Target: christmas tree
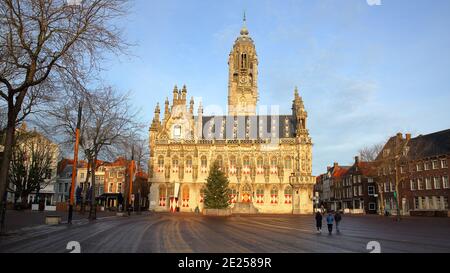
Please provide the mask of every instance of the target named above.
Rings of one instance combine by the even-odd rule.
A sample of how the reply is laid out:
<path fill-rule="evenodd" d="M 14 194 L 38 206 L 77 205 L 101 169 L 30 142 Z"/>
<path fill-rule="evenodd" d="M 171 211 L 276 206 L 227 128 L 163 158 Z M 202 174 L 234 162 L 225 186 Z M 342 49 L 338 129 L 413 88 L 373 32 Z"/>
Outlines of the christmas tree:
<path fill-rule="evenodd" d="M 205 194 L 204 199 L 205 204 L 205 208 L 210 209 L 223 209 L 229 207 L 229 194 L 230 194 L 228 186 L 229 182 L 225 174 L 221 169 L 218 163 L 216 161 L 212 166 L 210 170 L 204 194 Z"/>

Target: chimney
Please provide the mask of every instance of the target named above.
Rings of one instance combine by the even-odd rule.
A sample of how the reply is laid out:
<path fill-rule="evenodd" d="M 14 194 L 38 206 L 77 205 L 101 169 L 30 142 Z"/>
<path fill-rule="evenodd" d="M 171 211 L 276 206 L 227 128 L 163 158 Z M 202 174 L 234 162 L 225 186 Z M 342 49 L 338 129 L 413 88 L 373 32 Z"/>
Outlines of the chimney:
<path fill-rule="evenodd" d="M 407 134 L 406 135 L 406 139 L 407 141 L 411 140 L 411 134 L 409 133 Z"/>
<path fill-rule="evenodd" d="M 339 166 L 337 162 L 334 162 L 333 167 L 334 168 L 338 167 Z"/>
<path fill-rule="evenodd" d="M 401 133 L 397 133 L 397 139 L 399 140 L 403 140 L 403 134 Z"/>
<path fill-rule="evenodd" d="M 355 159 L 355 164 L 357 164 L 361 161 L 360 160 L 359 156 L 356 156 Z"/>

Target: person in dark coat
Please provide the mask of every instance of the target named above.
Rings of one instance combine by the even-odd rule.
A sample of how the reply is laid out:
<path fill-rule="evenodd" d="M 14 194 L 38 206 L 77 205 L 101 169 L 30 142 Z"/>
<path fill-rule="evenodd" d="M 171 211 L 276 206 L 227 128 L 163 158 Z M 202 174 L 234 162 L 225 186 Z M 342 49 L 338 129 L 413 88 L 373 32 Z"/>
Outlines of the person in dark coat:
<path fill-rule="evenodd" d="M 322 214 L 318 211 L 317 210 L 315 217 L 316 223 L 317 233 L 321 233 L 322 225 Z"/>
<path fill-rule="evenodd" d="M 339 227 L 339 225 L 342 219 L 342 217 L 339 211 L 337 211 L 334 217 L 336 225 L 336 232 L 338 233 L 340 232 Z"/>

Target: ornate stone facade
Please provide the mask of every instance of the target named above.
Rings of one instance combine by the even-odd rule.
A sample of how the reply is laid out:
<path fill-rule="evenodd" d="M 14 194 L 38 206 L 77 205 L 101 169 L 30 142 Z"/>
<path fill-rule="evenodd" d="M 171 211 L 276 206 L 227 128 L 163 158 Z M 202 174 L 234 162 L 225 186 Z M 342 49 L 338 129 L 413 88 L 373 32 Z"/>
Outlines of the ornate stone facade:
<path fill-rule="evenodd" d="M 159 103 L 156 107 L 154 118 L 151 125 L 149 141 L 150 149 L 149 171 L 150 193 L 150 209 L 157 211 L 175 211 L 177 206 L 182 211 L 192 212 L 197 206 L 203 210 L 203 194 L 202 190 L 205 185 L 211 163 L 217 160 L 229 178 L 230 182 L 232 208 L 251 206 L 250 212 L 269 213 L 285 213 L 308 214 L 313 212 L 313 186 L 316 180 L 312 175 L 312 142 L 307 129 L 307 114 L 302 100 L 296 87 L 292 109 L 292 115 L 256 115 L 256 107 L 258 99 L 257 78 L 257 55 L 253 41 L 244 25 L 234 45 L 229 57 L 229 79 L 228 116 L 203 116 L 203 109 L 200 105 L 195 116 L 193 98 L 187 106 L 187 90 L 185 86 L 180 90 L 174 86 L 172 103 L 167 99 L 164 106 L 164 116 L 161 121 Z"/>

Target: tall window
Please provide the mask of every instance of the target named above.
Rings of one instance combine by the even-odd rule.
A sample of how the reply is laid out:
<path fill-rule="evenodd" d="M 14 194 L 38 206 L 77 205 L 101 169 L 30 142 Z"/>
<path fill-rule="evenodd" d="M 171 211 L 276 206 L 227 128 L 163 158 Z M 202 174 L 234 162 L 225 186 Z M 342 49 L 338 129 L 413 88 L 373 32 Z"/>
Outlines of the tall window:
<path fill-rule="evenodd" d="M 179 164 L 178 157 L 174 157 L 172 160 L 172 170 L 174 173 L 178 172 L 179 168 Z"/>
<path fill-rule="evenodd" d="M 117 192 L 118 193 L 122 192 L 122 183 L 118 183 Z"/>
<path fill-rule="evenodd" d="M 288 169 L 292 169 L 292 166 L 291 157 L 286 157 L 284 163 L 284 168 L 290 170 Z"/>
<path fill-rule="evenodd" d="M 245 167 L 249 168 L 250 166 L 250 160 L 248 156 L 245 156 L 243 160 L 243 165 L 245 169 Z"/>
<path fill-rule="evenodd" d="M 192 168 L 192 157 L 188 156 L 190 157 L 187 157 L 186 162 L 186 167 L 188 168 Z"/>
<path fill-rule="evenodd" d="M 422 171 L 423 169 L 423 163 L 419 163 L 417 164 L 416 165 L 416 170 L 418 171 Z"/>
<path fill-rule="evenodd" d="M 159 190 L 159 206 L 164 207 L 166 206 L 166 187 L 164 185 L 160 185 Z"/>
<path fill-rule="evenodd" d="M 432 163 L 432 168 L 434 169 L 438 169 L 439 167 L 438 160 L 433 160 Z"/>
<path fill-rule="evenodd" d="M 448 163 L 446 159 L 442 159 L 444 160 L 441 160 L 441 168 L 448 168 Z"/>
<path fill-rule="evenodd" d="M 257 166 L 258 168 L 262 168 L 263 166 L 263 158 L 262 157 L 258 157 L 257 162 Z"/>
<path fill-rule="evenodd" d="M 206 156 L 202 156 L 201 159 L 201 166 L 202 168 L 206 168 L 207 166 L 207 160 Z"/>
<path fill-rule="evenodd" d="M 108 192 L 111 193 L 113 192 L 113 186 L 114 184 L 113 183 L 109 183 Z"/>
<path fill-rule="evenodd" d="M 271 167 L 273 168 L 277 167 L 277 158 L 275 157 L 274 156 L 271 160 Z"/>
<path fill-rule="evenodd" d="M 164 167 L 164 158 L 163 156 L 159 156 L 158 159 L 158 167 L 159 169 L 163 169 Z"/>
<path fill-rule="evenodd" d="M 442 177 L 443 183 L 443 189 L 448 189 L 449 187 L 449 178 L 448 176 L 444 176 Z"/>
<path fill-rule="evenodd" d="M 431 182 L 431 178 L 425 178 L 425 182 L 426 190 L 428 190 L 432 189 Z"/>
<path fill-rule="evenodd" d="M 219 168 L 222 168 L 223 164 L 223 161 L 222 156 L 219 155 L 216 160 L 217 164 L 218 164 Z"/>
<path fill-rule="evenodd" d="M 441 188 L 440 181 L 440 177 L 434 177 L 434 187 L 435 189 L 439 189 Z"/>
<path fill-rule="evenodd" d="M 230 159 L 230 167 L 236 167 L 236 157 L 234 156 L 233 155 Z"/>
<path fill-rule="evenodd" d="M 278 202 L 278 189 L 275 185 L 271 190 L 271 204 L 277 204 Z"/>
<path fill-rule="evenodd" d="M 426 163 L 425 161 L 424 167 L 425 165 L 425 170 L 430 170 L 431 168 L 431 164 L 428 160 Z"/>
<path fill-rule="evenodd" d="M 284 194 L 285 200 L 285 204 L 292 204 L 292 196 L 293 190 L 292 192 L 292 187 L 288 186 L 285 189 Z"/>
<path fill-rule="evenodd" d="M 373 196 L 375 194 L 375 190 L 374 186 L 368 186 L 368 194 L 369 196 Z"/>
<path fill-rule="evenodd" d="M 413 191 L 417 189 L 416 185 L 416 181 L 413 179 L 411 179 L 410 182 L 410 187 L 411 191 Z"/>
<path fill-rule="evenodd" d="M 258 187 L 256 193 L 256 201 L 259 205 L 260 204 L 264 203 L 264 188 L 262 187 Z"/>
<path fill-rule="evenodd" d="M 182 195 L 182 207 L 189 207 L 189 188 L 190 187 L 186 186 L 183 188 Z"/>
<path fill-rule="evenodd" d="M 418 190 L 424 190 L 424 183 L 422 178 L 418 178 L 417 181 L 418 186 Z"/>

